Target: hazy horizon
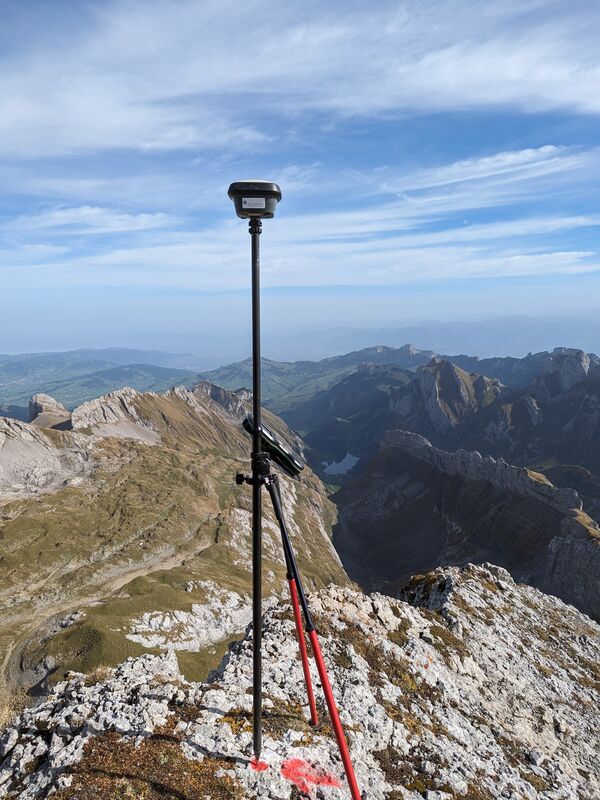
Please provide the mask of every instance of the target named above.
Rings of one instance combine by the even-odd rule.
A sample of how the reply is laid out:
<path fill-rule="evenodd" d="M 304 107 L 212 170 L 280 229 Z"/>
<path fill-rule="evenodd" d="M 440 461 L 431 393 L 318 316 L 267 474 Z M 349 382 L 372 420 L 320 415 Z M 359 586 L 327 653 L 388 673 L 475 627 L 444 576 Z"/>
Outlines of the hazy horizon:
<path fill-rule="evenodd" d="M 523 357 L 529 352 L 538 352 L 559 347 L 570 347 L 600 354 L 600 320 L 584 317 L 535 317 L 511 316 L 448 321 L 422 320 L 409 325 L 387 326 L 344 326 L 298 331 L 277 331 L 269 324 L 263 338 L 263 357 L 281 361 L 316 360 L 379 345 L 397 348 L 408 344 L 445 355 L 465 354 L 482 357 L 503 356 Z M 147 354 L 146 363 L 154 362 L 204 371 L 248 358 L 251 353 L 250 324 L 244 331 L 232 332 L 219 338 L 201 332 L 162 340 L 146 346 L 131 341 L 81 342 L 59 347 L 3 348 L 2 356 L 48 353 L 58 353 L 81 350 L 101 351 L 114 349 L 135 351 L 133 362 L 139 354 Z M 156 356 L 173 356 L 163 360 Z"/>

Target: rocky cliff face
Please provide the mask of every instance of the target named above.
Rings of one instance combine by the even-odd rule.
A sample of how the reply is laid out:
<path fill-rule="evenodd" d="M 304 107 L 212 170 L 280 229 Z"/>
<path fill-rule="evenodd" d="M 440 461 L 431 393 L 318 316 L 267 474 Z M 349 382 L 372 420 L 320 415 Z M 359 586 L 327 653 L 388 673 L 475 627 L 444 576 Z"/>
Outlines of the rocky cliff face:
<path fill-rule="evenodd" d="M 597 454 L 597 439 L 600 435 L 600 369 L 596 359 L 581 351 L 559 348 L 552 352 L 531 385 L 526 388 L 506 388 L 496 380 L 466 372 L 450 362 L 437 359 L 419 370 L 416 379 L 406 387 L 392 393 L 389 410 L 395 415 L 395 425 L 387 425 L 420 433 L 430 439 L 436 446 L 452 449 L 478 450 L 520 465 L 552 463 L 581 465 L 593 471 L 600 471 L 600 458 Z"/>
<path fill-rule="evenodd" d="M 39 393 L 33 395 L 29 403 L 29 421 L 40 427 L 67 429 L 71 427 L 70 423 L 71 417 L 70 412 L 59 402 L 52 397 L 46 394 Z"/>
<path fill-rule="evenodd" d="M 567 348 L 555 348 L 550 355 L 549 363 L 544 368 L 534 382 L 537 386 L 544 389 L 551 395 L 568 391 L 587 377 L 591 367 L 598 368 L 598 358 L 577 349 Z"/>
<path fill-rule="evenodd" d="M 114 437 L 136 439 L 154 445 L 160 438 L 158 433 L 144 416 L 140 414 L 136 401 L 142 395 L 134 389 L 126 387 L 117 391 L 85 403 L 75 409 L 72 414 L 72 426 L 75 431 L 88 431 L 100 437 Z M 146 393 L 146 396 L 151 397 L 153 393 Z"/>
<path fill-rule="evenodd" d="M 542 475 L 475 452 L 439 450 L 418 434 L 394 430 L 386 435 L 380 453 L 368 466 L 362 475 L 345 486 L 336 496 L 340 519 L 333 538 L 350 575 L 367 587 L 386 587 L 393 593 L 410 574 L 442 564 L 463 564 L 470 561 L 493 561 L 507 568 L 514 576 L 577 605 L 582 610 L 600 619 L 598 592 L 600 545 L 600 528 L 582 509 L 582 502 L 574 490 L 555 487 Z"/>
<path fill-rule="evenodd" d="M 363 460 L 354 471 L 358 471 L 375 452 L 385 431 L 395 427 L 413 431 L 427 437 L 435 446 L 447 449 L 476 450 L 521 466 L 535 466 L 539 471 L 553 465 L 578 465 L 600 476 L 600 362 L 596 356 L 565 348 L 558 348 L 551 353 L 541 353 L 521 359 L 480 360 L 457 356 L 457 361 L 472 367 L 472 372 L 447 359 L 437 357 L 411 374 L 390 366 L 368 367 L 357 371 L 311 399 L 287 410 L 285 416 L 291 425 L 302 431 L 311 447 L 309 457 L 318 470 L 323 462 L 340 461 L 349 453 Z M 483 371 L 488 369 L 504 376 L 510 385 L 506 385 Z M 379 375 L 369 377 L 367 372 L 379 370 Z M 527 386 L 520 383 L 527 377 Z"/>
<path fill-rule="evenodd" d="M 415 379 L 405 388 L 396 391 L 392 396 L 390 402 L 391 412 L 409 420 L 411 429 L 419 430 L 422 426 L 426 430 L 431 426 L 435 432 L 442 434 L 447 433 L 462 421 L 490 405 L 501 395 L 503 387 L 498 380 L 467 372 L 449 361 L 435 357 L 428 365 L 419 369 Z"/>
<path fill-rule="evenodd" d="M 539 380 L 541 376 L 556 374 L 558 379 L 556 383 L 564 392 L 588 374 L 590 369 L 595 370 L 600 366 L 600 360 L 597 355 L 572 348 L 557 347 L 551 352 L 546 351 L 531 353 L 522 358 L 504 357 L 481 359 L 467 355 L 445 356 L 451 361 L 471 372 L 497 378 L 507 386 L 524 388 Z"/>
<path fill-rule="evenodd" d="M 600 619 L 600 532 L 597 527 L 589 526 L 589 519 L 582 514 L 577 514 L 572 518 L 563 520 L 560 529 L 549 543 L 545 574 L 542 586 L 547 590 L 561 597 L 566 598 L 577 607 L 585 610 L 596 619 Z"/>
<path fill-rule="evenodd" d="M 501 459 L 495 459 L 489 456 L 482 456 L 478 451 L 446 451 L 433 447 L 427 439 L 413 432 L 401 430 L 388 431 L 382 442 L 382 448 L 399 448 L 447 475 L 456 476 L 471 482 L 482 481 L 487 482 L 497 489 L 521 497 L 531 499 L 563 513 L 573 510 L 582 510 L 582 501 L 575 490 L 568 488 L 557 488 L 545 477 L 528 469 L 514 466 Z"/>
<path fill-rule="evenodd" d="M 440 569 L 411 581 L 402 600 L 334 588 L 311 597 L 361 791 L 371 800 L 571 800 L 592 800 L 600 796 L 598 707 L 600 703 L 600 627 L 559 600 L 513 582 L 506 570 L 487 565 Z M 329 724 L 316 731 L 308 726 L 302 676 L 290 613 L 284 607 L 267 613 L 264 634 L 265 735 L 263 768 L 251 768 L 251 636 L 234 645 L 208 684 L 188 683 L 181 675 L 174 655 L 144 657 L 124 663 L 95 684 L 75 674 L 36 708 L 26 710 L 0 737 L 0 797 L 41 798 L 54 787 L 56 800 L 99 800 L 106 797 L 160 797 L 166 800 L 190 800 L 199 798 L 287 800 L 304 797 L 338 800 L 349 796 Z"/>
<path fill-rule="evenodd" d="M 208 381 L 201 381 L 194 387 L 193 392 L 195 395 L 208 397 L 223 407 L 230 413 L 236 416 L 243 417 L 246 413 L 247 404 L 251 403 L 252 393 L 245 389 L 234 391 L 227 390 Z"/>
<path fill-rule="evenodd" d="M 91 457 L 89 445 L 80 437 L 48 430 L 13 419 L 0 417 L 0 496 L 6 498 L 22 497 L 55 490 L 64 485 L 77 485 L 91 470 Z"/>

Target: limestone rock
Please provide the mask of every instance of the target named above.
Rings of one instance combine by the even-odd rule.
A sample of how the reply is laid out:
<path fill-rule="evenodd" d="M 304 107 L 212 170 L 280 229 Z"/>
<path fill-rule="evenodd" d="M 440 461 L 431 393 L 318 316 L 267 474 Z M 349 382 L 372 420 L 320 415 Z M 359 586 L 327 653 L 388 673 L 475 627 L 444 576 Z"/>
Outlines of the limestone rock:
<path fill-rule="evenodd" d="M 151 444 L 156 444 L 160 438 L 158 433 L 140 413 L 134 401 L 143 396 L 149 397 L 158 396 L 151 393 L 142 394 L 130 387 L 124 388 L 83 404 L 75 409 L 72 414 L 72 425 L 74 430 L 89 430 L 98 437 L 115 437 L 136 439 Z"/>
<path fill-rule="evenodd" d="M 467 480 L 478 480 L 487 481 L 499 489 L 524 497 L 528 497 L 548 505 L 563 513 L 573 509 L 582 510 L 582 502 L 575 490 L 567 488 L 557 488 L 541 476 L 533 477 L 531 472 L 525 468 L 513 466 L 502 459 L 495 459 L 490 456 L 483 456 L 477 451 L 457 450 L 453 452 L 443 450 L 433 447 L 429 441 L 418 434 L 408 431 L 397 429 L 387 433 L 382 443 L 382 448 L 391 448 L 398 447 L 410 453 L 420 460 L 425 461 L 445 473 L 459 476 Z"/>
<path fill-rule="evenodd" d="M 333 587 L 310 598 L 360 788 L 370 800 L 448 798 L 551 800 L 591 800 L 600 796 L 598 708 L 600 704 L 600 627 L 561 601 L 514 582 L 506 571 L 489 564 L 463 568 L 442 568 L 412 581 L 401 600 Z M 72 797 L 94 777 L 86 768 L 92 737 L 106 740 L 107 731 L 136 747 L 178 741 L 181 757 L 211 765 L 215 797 L 222 780 L 243 799 L 285 800 L 300 796 L 336 800 L 349 797 L 334 737 L 307 725 L 305 692 L 290 611 L 279 608 L 266 613 L 264 632 L 264 772 L 250 769 L 252 650 L 251 633 L 234 645 L 207 684 L 187 683 L 179 674 L 174 656 L 146 656 L 125 662 L 100 683 L 91 685 L 80 675 L 56 686 L 55 693 L 36 708 L 26 709 L 0 737 L 0 797 L 38 798 L 55 788 L 70 787 L 60 798 Z M 169 772 L 173 751 L 162 759 L 158 748 L 153 781 L 173 780 Z M 115 792 L 119 777 L 105 790 Z M 167 722 L 171 734 L 160 733 Z"/>
<path fill-rule="evenodd" d="M 208 381 L 202 381 L 194 386 L 193 393 L 198 396 L 209 398 L 221 406 L 231 414 L 237 417 L 243 417 L 246 413 L 246 404 L 251 397 L 251 393 L 244 390 L 237 392 L 231 391 L 218 386 Z"/>
<path fill-rule="evenodd" d="M 591 360 L 589 355 L 581 350 L 569 348 L 555 348 L 552 353 L 552 360 L 554 368 L 557 374 L 561 390 L 564 392 L 568 391 L 575 385 L 586 378 L 589 372 Z"/>
<path fill-rule="evenodd" d="M 88 474 L 91 468 L 91 458 L 89 449 L 84 441 L 74 436 L 51 431 L 45 432 L 43 428 L 13 419 L 0 417 L 0 495 L 6 497 L 27 495 L 58 488 L 69 481 L 76 481 Z"/>
<path fill-rule="evenodd" d="M 428 570 L 440 564 L 463 565 L 468 562 L 493 561 L 505 567 L 516 578 L 558 596 L 600 620 L 600 527 L 582 508 L 582 501 L 575 489 L 555 487 L 544 475 L 471 450 L 448 451 L 435 447 L 421 435 L 406 430 L 391 430 L 385 435 L 379 452 L 362 474 L 342 487 L 336 496 L 340 516 L 333 538 L 348 574 L 364 587 L 395 592 L 411 574 Z"/>
<path fill-rule="evenodd" d="M 32 396 L 29 402 L 29 421 L 39 427 L 54 427 L 63 429 L 70 427 L 71 414 L 62 404 L 47 394 L 39 393 Z"/>
<path fill-rule="evenodd" d="M 493 402 L 503 392 L 502 384 L 496 379 L 469 373 L 449 361 L 436 357 L 428 364 L 418 369 L 415 380 L 405 387 L 393 393 L 390 402 L 390 411 L 402 417 L 409 417 L 416 411 L 421 411 L 437 434 L 447 434 L 464 419 Z"/>
<path fill-rule="evenodd" d="M 205 595 L 203 603 L 193 603 L 190 611 L 180 610 L 161 612 L 146 611 L 140 618 L 132 620 L 131 630 L 127 638 L 140 644 L 147 648 L 164 648 L 169 647 L 178 650 L 198 651 L 207 645 L 218 642 L 243 630 L 250 622 L 252 615 L 250 598 L 222 588 L 210 581 L 191 581 L 186 584 L 186 591 L 202 590 Z"/>

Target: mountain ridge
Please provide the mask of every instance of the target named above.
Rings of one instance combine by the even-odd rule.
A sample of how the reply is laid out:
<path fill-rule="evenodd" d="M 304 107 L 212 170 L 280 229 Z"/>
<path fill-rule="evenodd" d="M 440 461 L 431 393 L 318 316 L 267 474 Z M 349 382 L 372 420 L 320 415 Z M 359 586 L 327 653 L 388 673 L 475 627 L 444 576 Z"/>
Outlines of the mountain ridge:
<path fill-rule="evenodd" d="M 582 510 L 582 500 L 573 489 L 556 488 L 542 475 L 475 452 L 440 450 L 419 434 L 396 429 L 385 434 L 379 454 L 369 462 L 364 472 L 344 485 L 335 496 L 339 514 L 333 540 L 349 575 L 366 588 L 383 588 L 394 594 L 413 573 L 426 571 L 440 564 L 464 564 L 468 562 L 492 561 L 507 569 L 515 578 L 576 604 L 581 610 L 600 620 L 600 605 L 595 587 L 600 579 L 600 526 Z"/>

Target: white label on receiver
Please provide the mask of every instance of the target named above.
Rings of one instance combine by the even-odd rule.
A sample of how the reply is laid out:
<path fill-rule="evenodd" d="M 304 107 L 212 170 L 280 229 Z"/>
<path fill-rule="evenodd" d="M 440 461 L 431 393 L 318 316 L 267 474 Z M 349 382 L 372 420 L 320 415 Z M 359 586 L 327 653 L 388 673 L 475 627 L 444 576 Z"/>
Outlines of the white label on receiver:
<path fill-rule="evenodd" d="M 265 197 L 255 197 L 253 198 L 242 198 L 242 209 L 265 209 Z"/>

